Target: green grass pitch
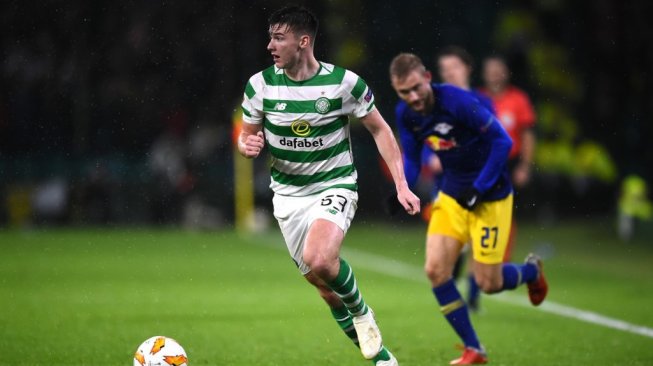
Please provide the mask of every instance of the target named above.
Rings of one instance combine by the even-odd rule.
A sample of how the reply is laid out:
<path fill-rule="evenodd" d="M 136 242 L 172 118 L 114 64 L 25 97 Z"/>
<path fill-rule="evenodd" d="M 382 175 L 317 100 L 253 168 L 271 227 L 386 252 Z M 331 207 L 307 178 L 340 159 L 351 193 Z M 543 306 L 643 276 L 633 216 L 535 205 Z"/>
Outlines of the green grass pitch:
<path fill-rule="evenodd" d="M 190 365 L 369 365 L 339 330 L 317 293 L 299 275 L 286 252 L 277 229 L 263 234 L 239 235 L 231 231 L 207 232 L 143 229 L 0 231 L 0 365 L 131 365 L 135 348 L 149 336 L 164 335 L 177 339 L 188 352 Z M 375 311 L 387 345 L 404 365 L 445 365 L 460 353 L 454 347 L 458 340 L 441 315 L 422 272 L 424 228 L 356 221 L 346 240 L 344 254 L 356 272 L 363 295 Z M 554 227 L 521 226 L 516 257 L 520 261 L 529 250 L 542 250 L 550 256 L 545 265 L 551 288 L 548 300 L 651 328 L 653 324 L 653 245 L 643 238 L 628 245 L 618 242 L 608 225 L 576 222 Z M 484 295 L 481 314 L 474 314 L 472 319 L 494 365 L 653 365 L 653 338 L 588 323 L 528 307 L 511 304 Z M 526 289 L 520 288 L 513 295 L 526 299 Z"/>

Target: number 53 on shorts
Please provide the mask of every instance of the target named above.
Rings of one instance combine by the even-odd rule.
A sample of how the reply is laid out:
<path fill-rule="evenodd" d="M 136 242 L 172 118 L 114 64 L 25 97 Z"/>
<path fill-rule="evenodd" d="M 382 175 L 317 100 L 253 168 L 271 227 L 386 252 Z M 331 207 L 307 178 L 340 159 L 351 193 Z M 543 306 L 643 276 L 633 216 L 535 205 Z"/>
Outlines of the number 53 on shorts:
<path fill-rule="evenodd" d="M 347 197 L 339 194 L 329 194 L 321 199 L 321 206 L 326 207 L 326 211 L 334 215 L 345 212 L 345 209 L 349 201 Z"/>
<path fill-rule="evenodd" d="M 357 193 L 346 189 L 331 189 L 320 194 L 318 205 L 311 211 L 315 219 L 320 218 L 334 222 L 346 232 L 350 225 L 357 207 Z"/>

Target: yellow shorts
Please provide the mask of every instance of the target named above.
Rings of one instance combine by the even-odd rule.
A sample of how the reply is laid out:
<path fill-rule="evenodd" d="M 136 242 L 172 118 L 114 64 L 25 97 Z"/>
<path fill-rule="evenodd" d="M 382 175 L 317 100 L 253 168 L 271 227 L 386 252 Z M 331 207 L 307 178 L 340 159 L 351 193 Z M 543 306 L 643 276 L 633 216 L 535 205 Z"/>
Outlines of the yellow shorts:
<path fill-rule="evenodd" d="M 513 195 L 511 194 L 502 200 L 480 203 L 473 211 L 469 211 L 460 206 L 455 199 L 441 191 L 432 206 L 432 213 L 427 231 L 428 235 L 439 234 L 455 238 L 462 245 L 471 241 L 473 257 L 477 262 L 488 264 L 495 264 L 502 263 L 509 237 L 512 219 Z"/>

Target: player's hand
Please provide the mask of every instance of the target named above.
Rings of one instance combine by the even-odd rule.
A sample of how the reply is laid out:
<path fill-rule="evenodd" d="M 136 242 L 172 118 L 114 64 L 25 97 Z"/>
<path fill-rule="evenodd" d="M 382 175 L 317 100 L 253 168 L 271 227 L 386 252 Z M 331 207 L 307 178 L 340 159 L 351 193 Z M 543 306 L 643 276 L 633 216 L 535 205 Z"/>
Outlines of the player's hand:
<path fill-rule="evenodd" d="M 471 187 L 458 194 L 460 195 L 456 199 L 459 205 L 466 209 L 466 210 L 473 211 L 476 206 L 481 202 L 481 195 L 475 188 Z"/>
<path fill-rule="evenodd" d="M 243 144 L 244 146 L 243 151 L 243 155 L 248 158 L 254 158 L 258 156 L 264 147 L 265 141 L 264 135 L 262 131 L 258 131 L 256 135 L 252 134 L 247 136 L 247 137 Z"/>
<path fill-rule="evenodd" d="M 513 183 L 516 188 L 521 188 L 528 184 L 530 177 L 530 166 L 526 163 L 520 163 L 513 171 Z"/>
<path fill-rule="evenodd" d="M 420 199 L 406 186 L 404 189 L 404 187 L 397 189 L 397 199 L 406 212 L 410 215 L 414 215 L 419 213 L 421 209 Z"/>

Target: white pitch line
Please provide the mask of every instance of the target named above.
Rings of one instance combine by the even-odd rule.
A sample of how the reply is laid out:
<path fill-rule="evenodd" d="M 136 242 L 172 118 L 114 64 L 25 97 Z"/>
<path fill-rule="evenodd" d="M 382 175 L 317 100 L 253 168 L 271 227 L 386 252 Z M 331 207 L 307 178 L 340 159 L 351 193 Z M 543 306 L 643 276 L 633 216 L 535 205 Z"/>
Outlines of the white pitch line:
<path fill-rule="evenodd" d="M 597 313 L 560 304 L 547 300 L 538 307 L 534 307 L 523 298 L 505 292 L 500 294 L 483 297 L 488 299 L 513 305 L 541 311 L 609 328 L 643 336 L 653 338 L 653 328 L 630 323 L 622 320 L 602 315 Z M 383 256 L 352 248 L 343 247 L 342 251 L 345 256 L 356 260 L 354 268 L 364 268 L 379 273 L 399 278 L 426 284 L 427 282 L 422 268 L 414 265 Z M 267 241 L 258 236 L 247 236 L 252 243 L 261 244 L 286 251 L 285 245 L 280 241 L 266 236 Z"/>
<path fill-rule="evenodd" d="M 547 300 L 538 307 L 534 307 L 523 298 L 505 292 L 500 294 L 483 297 L 489 299 L 527 308 L 541 311 L 597 325 L 647 337 L 653 338 L 653 328 L 634 324 L 618 319 L 606 316 L 590 311 L 580 309 L 565 305 L 560 304 Z M 343 248 L 344 254 L 356 261 L 355 267 L 359 267 L 395 277 L 423 283 L 427 282 L 424 274 L 422 268 L 386 257 L 351 248 Z"/>
<path fill-rule="evenodd" d="M 618 319 L 605 316 L 595 312 L 579 309 L 569 306 L 560 304 L 547 300 L 536 309 L 561 316 L 575 319 L 594 324 L 635 334 L 641 335 L 646 337 L 653 338 L 653 328 L 634 324 Z M 519 298 L 512 294 L 504 293 L 489 298 L 491 299 L 525 307 L 532 308 L 531 304 L 523 298 Z"/>

